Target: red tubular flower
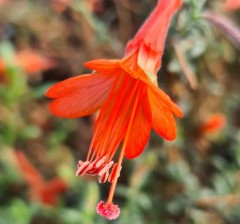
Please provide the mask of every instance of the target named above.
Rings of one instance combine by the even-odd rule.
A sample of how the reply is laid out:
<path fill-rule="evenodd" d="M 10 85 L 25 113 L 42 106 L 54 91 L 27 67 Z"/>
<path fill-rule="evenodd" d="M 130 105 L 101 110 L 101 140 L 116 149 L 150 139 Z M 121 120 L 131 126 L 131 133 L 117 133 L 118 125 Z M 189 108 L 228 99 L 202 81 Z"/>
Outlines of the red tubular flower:
<path fill-rule="evenodd" d="M 58 177 L 53 179 L 49 181 L 46 181 L 40 173 L 33 166 L 27 158 L 24 153 L 20 151 L 16 151 L 16 159 L 19 169 L 23 176 L 30 189 L 30 195 L 32 200 L 40 202 L 43 204 L 48 205 L 55 205 L 59 196 L 59 194 L 61 194 L 66 191 L 68 187 L 65 181 Z"/>
<path fill-rule="evenodd" d="M 97 207 L 97 212 L 101 215 L 109 219 L 114 219 L 118 217 L 120 210 L 112 201 L 120 171 L 123 158 L 133 159 L 142 153 L 147 143 L 152 128 L 161 136 L 165 139 L 172 140 L 176 137 L 177 131 L 174 116 L 181 117 L 183 116 L 181 109 L 157 86 L 157 72 L 160 67 L 160 60 L 163 53 L 165 40 L 170 21 L 173 15 L 182 4 L 182 0 L 161 0 L 145 23 L 133 39 L 127 44 L 125 56 L 120 60 L 96 60 L 85 63 L 85 66 L 95 71 L 95 73 L 78 76 L 56 84 L 49 89 L 46 95 L 54 100 L 50 106 L 50 110 L 57 116 L 69 118 L 75 118 L 91 114 L 101 109 L 94 128 L 94 133 L 87 158 L 85 162 L 79 161 L 76 175 L 80 176 L 84 174 L 98 175 L 100 184 L 109 181 L 111 184 L 110 192 L 106 204 L 100 202 Z M 114 163 L 113 158 L 121 142 L 122 144 L 117 163 Z"/>

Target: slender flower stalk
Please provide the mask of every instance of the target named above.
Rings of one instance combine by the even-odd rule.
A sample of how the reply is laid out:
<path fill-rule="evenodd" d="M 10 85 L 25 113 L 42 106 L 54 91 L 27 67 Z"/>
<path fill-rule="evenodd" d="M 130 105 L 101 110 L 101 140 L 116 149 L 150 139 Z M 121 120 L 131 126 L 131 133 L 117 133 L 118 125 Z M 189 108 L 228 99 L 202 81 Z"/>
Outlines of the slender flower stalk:
<path fill-rule="evenodd" d="M 94 175 L 98 176 L 99 182 L 104 183 L 107 181 L 111 183 L 109 195 L 105 204 L 102 200 L 97 206 L 97 213 L 109 219 L 115 219 L 119 216 L 120 212 L 118 205 L 113 205 L 113 199 L 115 190 L 122 166 L 123 158 L 132 159 L 141 154 L 147 143 L 152 128 L 161 136 L 167 140 L 171 140 L 175 139 L 177 132 L 174 116 L 180 117 L 184 116 L 181 110 L 158 86 L 157 81 L 157 73 L 161 64 L 161 59 L 164 49 L 164 44 L 171 19 L 174 14 L 181 6 L 183 0 L 159 0 L 154 10 L 132 40 L 127 45 L 124 57 L 119 60 L 96 60 L 85 63 L 85 66 L 93 70 L 94 74 L 87 74 L 68 79 L 54 85 L 48 90 L 46 95 L 54 100 L 50 105 L 50 110 L 57 116 L 68 118 L 75 118 L 85 116 L 93 113 L 101 109 L 99 115 L 95 124 L 93 137 L 89 149 L 86 161 L 79 160 L 76 175 L 80 176 L 84 174 Z M 121 145 L 120 151 L 117 162 L 114 162 L 114 157 L 120 145 Z"/>

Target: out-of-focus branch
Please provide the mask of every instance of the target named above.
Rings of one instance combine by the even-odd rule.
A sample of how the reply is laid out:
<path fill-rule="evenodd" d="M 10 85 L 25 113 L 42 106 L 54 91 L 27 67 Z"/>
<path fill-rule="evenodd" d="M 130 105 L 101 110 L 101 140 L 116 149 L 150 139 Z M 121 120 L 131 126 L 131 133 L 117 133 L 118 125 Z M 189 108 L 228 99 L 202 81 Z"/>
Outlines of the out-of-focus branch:
<path fill-rule="evenodd" d="M 198 84 L 197 83 L 196 77 L 192 69 L 189 64 L 185 55 L 181 48 L 175 43 L 173 41 L 172 45 L 176 56 L 180 66 L 183 72 L 183 73 L 187 79 L 190 84 L 190 85 L 192 89 L 196 89 Z"/>
<path fill-rule="evenodd" d="M 220 204 L 225 204 L 231 206 L 235 206 L 240 204 L 240 196 L 238 195 L 231 194 L 227 195 L 221 196 L 216 196 L 205 198 L 199 199 L 195 204 L 200 207 L 211 207 L 218 206 Z"/>
<path fill-rule="evenodd" d="M 209 12 L 204 12 L 202 15 L 202 17 L 210 22 L 220 30 L 235 46 L 237 48 L 240 50 L 240 30 L 238 26 L 232 21 L 225 17 L 214 12 L 208 11 Z"/>
<path fill-rule="evenodd" d="M 124 0 L 120 1 L 118 0 L 113 1 L 115 2 L 116 9 L 119 20 L 119 29 L 120 39 L 124 42 L 126 43 L 130 38 L 129 39 L 129 34 L 131 34 L 133 29 L 133 26 L 131 22 L 131 11 L 129 11 L 130 5 L 129 1 L 128 0 Z"/>

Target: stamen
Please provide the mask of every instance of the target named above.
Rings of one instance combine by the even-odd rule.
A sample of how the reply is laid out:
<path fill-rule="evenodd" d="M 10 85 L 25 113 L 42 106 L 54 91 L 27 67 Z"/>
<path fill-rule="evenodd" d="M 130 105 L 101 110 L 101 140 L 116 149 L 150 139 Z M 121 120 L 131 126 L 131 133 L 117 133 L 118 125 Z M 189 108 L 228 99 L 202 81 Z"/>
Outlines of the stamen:
<path fill-rule="evenodd" d="M 88 171 L 88 174 L 93 175 L 98 175 L 99 169 L 100 171 L 102 167 L 98 168 L 93 167 L 92 169 Z"/>
<path fill-rule="evenodd" d="M 94 168 L 98 168 L 105 162 L 106 158 L 106 156 L 102 156 L 100 157 L 93 162 L 93 164 Z"/>
<path fill-rule="evenodd" d="M 102 183 L 107 181 L 109 174 L 109 169 L 113 166 L 114 162 L 112 161 L 108 163 L 105 163 L 105 160 L 106 156 L 101 156 L 91 163 L 92 162 L 86 161 L 84 162 L 80 160 L 78 163 L 78 168 L 75 175 L 80 176 L 86 173 L 90 175 L 98 175 L 99 177 L 99 182 Z"/>
<path fill-rule="evenodd" d="M 110 188 L 110 191 L 108 197 L 106 204 L 107 202 L 107 204 L 112 203 L 113 196 L 115 191 L 118 178 L 117 176 L 113 176 L 112 184 Z M 120 173 L 120 170 L 124 155 L 125 148 L 121 147 L 123 148 L 121 149 L 118 161 L 116 168 L 116 172 L 114 173 Z"/>
<path fill-rule="evenodd" d="M 110 162 L 107 164 L 103 166 L 101 170 L 99 170 L 98 175 L 101 176 L 105 173 L 111 168 L 114 163 L 112 160 L 111 162 Z"/>
<path fill-rule="evenodd" d="M 119 175 L 120 177 L 120 171 L 121 173 L 122 166 L 121 166 L 119 171 L 117 175 L 117 163 L 115 164 L 114 165 L 108 179 L 108 182 L 112 183 L 116 175 L 118 179 Z"/>
<path fill-rule="evenodd" d="M 117 88 L 118 82 L 118 80 L 117 77 L 112 87 L 108 97 L 103 107 L 101 110 L 99 115 L 95 124 L 94 130 L 94 134 L 90 145 L 87 157 L 86 161 L 87 160 L 92 161 L 94 157 L 96 154 L 96 150 L 93 150 L 93 146 L 95 142 L 95 140 L 103 119 L 106 111 L 108 108 L 106 104 L 107 104 L 106 102 L 109 102 L 111 98 L 112 94 L 115 90 Z"/>
<path fill-rule="evenodd" d="M 112 101 L 108 99 L 103 108 L 96 123 L 94 134 L 89 151 L 87 158 L 91 160 L 85 162 L 79 161 L 78 166 L 77 175 L 81 175 L 85 173 L 92 175 L 98 175 L 98 179 L 101 184 L 108 180 L 111 184 L 109 195 L 105 205 L 102 200 L 97 206 L 97 213 L 109 219 L 114 219 L 118 217 L 120 213 L 120 210 L 118 206 L 113 204 L 112 201 L 122 166 L 121 166 L 130 133 L 135 116 L 140 104 L 139 100 L 142 93 L 142 89 L 138 80 L 128 80 L 128 77 L 124 77 L 122 82 L 128 81 L 126 91 L 120 94 L 118 90 L 112 94 L 116 97 L 116 101 Z M 123 137 L 124 139 L 117 163 L 115 164 L 111 161 Z M 103 130 L 100 129 L 106 129 L 106 136 L 101 136 L 99 132 Z M 118 124 L 122 124 L 120 130 L 116 129 Z M 96 141 L 96 139 L 101 137 L 104 138 L 100 141 Z M 112 135 L 113 130 L 118 132 Z M 109 176 L 109 171 L 112 166 L 112 170 Z M 131 111 L 129 108 L 132 103 Z M 107 112 L 110 108 L 111 112 Z M 105 116 L 109 115 L 107 119 Z M 122 106 L 124 101 L 124 107 Z M 117 81 L 114 85 L 116 85 Z"/>
<path fill-rule="evenodd" d="M 125 90 L 125 94 L 121 93 L 120 92 L 120 96 L 124 94 L 124 97 L 120 103 L 119 105 L 120 105 L 119 111 L 115 110 L 115 115 L 116 115 L 114 119 L 111 119 L 115 122 L 112 122 L 112 126 L 119 124 L 123 127 L 120 129 L 116 129 L 117 133 L 114 133 L 113 138 L 111 138 L 111 141 L 109 146 L 108 144 L 109 153 L 107 154 L 108 156 L 108 161 L 111 161 L 116 152 L 118 145 L 124 136 L 128 126 L 128 122 L 127 121 L 129 116 L 132 112 L 129 108 L 133 102 L 132 102 L 134 98 L 134 94 L 136 94 L 136 92 L 138 85 L 138 81 L 133 80 L 126 80 L 128 81 L 124 84 L 130 88 L 126 89 Z M 109 131 L 113 130 L 109 127 Z M 123 105 L 124 102 L 124 107 Z M 116 118 L 119 117 L 118 119 Z M 117 124 L 116 123 L 117 120 Z"/>
<path fill-rule="evenodd" d="M 98 177 L 98 180 L 100 184 L 104 183 L 108 180 L 109 172 L 108 170 L 107 172 L 106 172 L 102 175 Z"/>
<path fill-rule="evenodd" d="M 81 166 L 80 164 L 80 167 L 78 163 L 78 170 L 76 172 L 76 176 L 80 176 L 84 174 L 85 173 L 86 173 L 93 168 L 92 164 L 88 161 L 83 162 L 81 163 L 80 161 Z"/>
<path fill-rule="evenodd" d="M 106 204 L 111 204 L 112 202 L 113 196 L 115 191 L 118 178 L 118 174 L 120 173 L 121 165 L 123 160 L 125 149 L 127 145 L 127 142 L 131 129 L 135 114 L 139 106 L 139 101 L 140 97 L 142 94 L 142 88 L 138 88 L 136 94 L 136 98 L 134 102 L 134 104 L 132 108 L 131 115 L 129 120 L 127 129 L 126 133 L 120 153 L 116 169 L 116 174 L 112 179 L 112 183 L 109 194 Z M 135 82 L 139 83 L 138 81 Z"/>
<path fill-rule="evenodd" d="M 80 167 L 83 163 L 82 159 L 81 161 L 80 159 L 78 162 L 78 167 Z"/>
<path fill-rule="evenodd" d="M 116 126 L 116 122 L 118 117 L 119 117 L 120 111 L 122 117 L 125 117 L 127 113 L 128 110 L 129 112 L 129 107 L 126 103 L 126 98 L 132 100 L 131 93 L 134 93 L 134 90 L 132 90 L 132 86 L 130 85 L 129 84 L 129 77 L 125 75 L 126 76 L 123 76 L 122 80 L 118 80 L 120 81 L 122 86 L 126 86 L 125 92 L 118 90 L 113 94 L 116 96 L 112 97 L 114 96 L 111 97 L 116 99 L 112 106 L 106 105 L 107 106 L 110 108 L 112 107 L 111 113 L 109 115 L 105 125 L 106 129 L 106 133 L 103 140 L 101 145 L 98 147 L 101 148 L 100 153 L 103 153 L 106 148 L 111 152 L 113 148 L 109 146 L 109 139 L 111 139 L 111 143 L 112 142 L 112 138 L 110 138 L 110 137 L 113 127 Z M 125 110 L 123 110 L 124 108 L 122 107 L 123 103 L 124 101 L 125 109 Z M 115 133 L 115 136 L 119 137 L 119 135 Z M 111 102 L 112 101 L 108 102 L 111 103 Z"/>

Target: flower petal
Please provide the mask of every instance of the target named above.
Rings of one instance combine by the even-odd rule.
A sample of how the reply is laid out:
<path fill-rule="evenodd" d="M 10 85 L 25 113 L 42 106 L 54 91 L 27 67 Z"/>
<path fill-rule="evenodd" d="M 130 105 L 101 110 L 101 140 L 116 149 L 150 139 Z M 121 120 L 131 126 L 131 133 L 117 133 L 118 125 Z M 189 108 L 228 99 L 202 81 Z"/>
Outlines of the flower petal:
<path fill-rule="evenodd" d="M 119 69 L 119 66 L 115 63 L 119 60 L 98 59 L 100 60 L 95 60 L 89 61 L 85 63 L 84 62 L 84 66 L 92 70 L 97 70 L 95 71 L 101 72 L 107 74 L 105 73 L 110 73 L 114 72 L 114 71 Z"/>
<path fill-rule="evenodd" d="M 164 102 L 164 99 L 160 98 L 159 99 L 159 95 L 156 95 L 149 87 L 148 90 L 148 98 L 150 106 L 152 113 L 152 126 L 155 131 L 166 140 L 171 140 L 175 139 L 177 132 L 175 121 L 170 106 Z"/>
<path fill-rule="evenodd" d="M 149 85 L 151 89 L 151 90 L 154 94 L 158 98 L 167 106 L 174 115 L 180 118 L 183 117 L 183 113 L 181 109 L 182 108 L 179 108 L 177 104 L 172 101 L 171 99 L 166 93 L 156 86 L 150 83 L 149 84 Z"/>
<path fill-rule="evenodd" d="M 151 130 L 151 111 L 149 110 L 149 106 L 146 97 L 148 96 L 144 95 L 140 101 L 140 103 L 138 111 L 136 111 L 136 115 L 134 118 L 131 130 L 127 140 L 127 143 L 125 151 L 125 157 L 129 159 L 132 159 L 140 155 L 143 151 L 149 139 L 150 134 Z"/>
<path fill-rule="evenodd" d="M 135 51 L 117 62 L 117 63 L 122 70 L 127 73 L 135 79 L 141 80 L 142 81 L 148 84 L 150 82 L 149 78 L 143 70 L 139 67 L 137 63 L 138 57 L 138 51 Z"/>
<path fill-rule="evenodd" d="M 85 116 L 95 112 L 100 109 L 102 105 L 106 99 L 111 89 L 115 76 L 107 74 L 92 74 L 90 75 L 83 75 L 72 78 L 66 80 L 56 84 L 47 91 L 46 95 L 51 98 L 56 98 L 50 105 L 51 112 L 58 116 L 62 117 L 71 118 L 75 118 Z"/>

